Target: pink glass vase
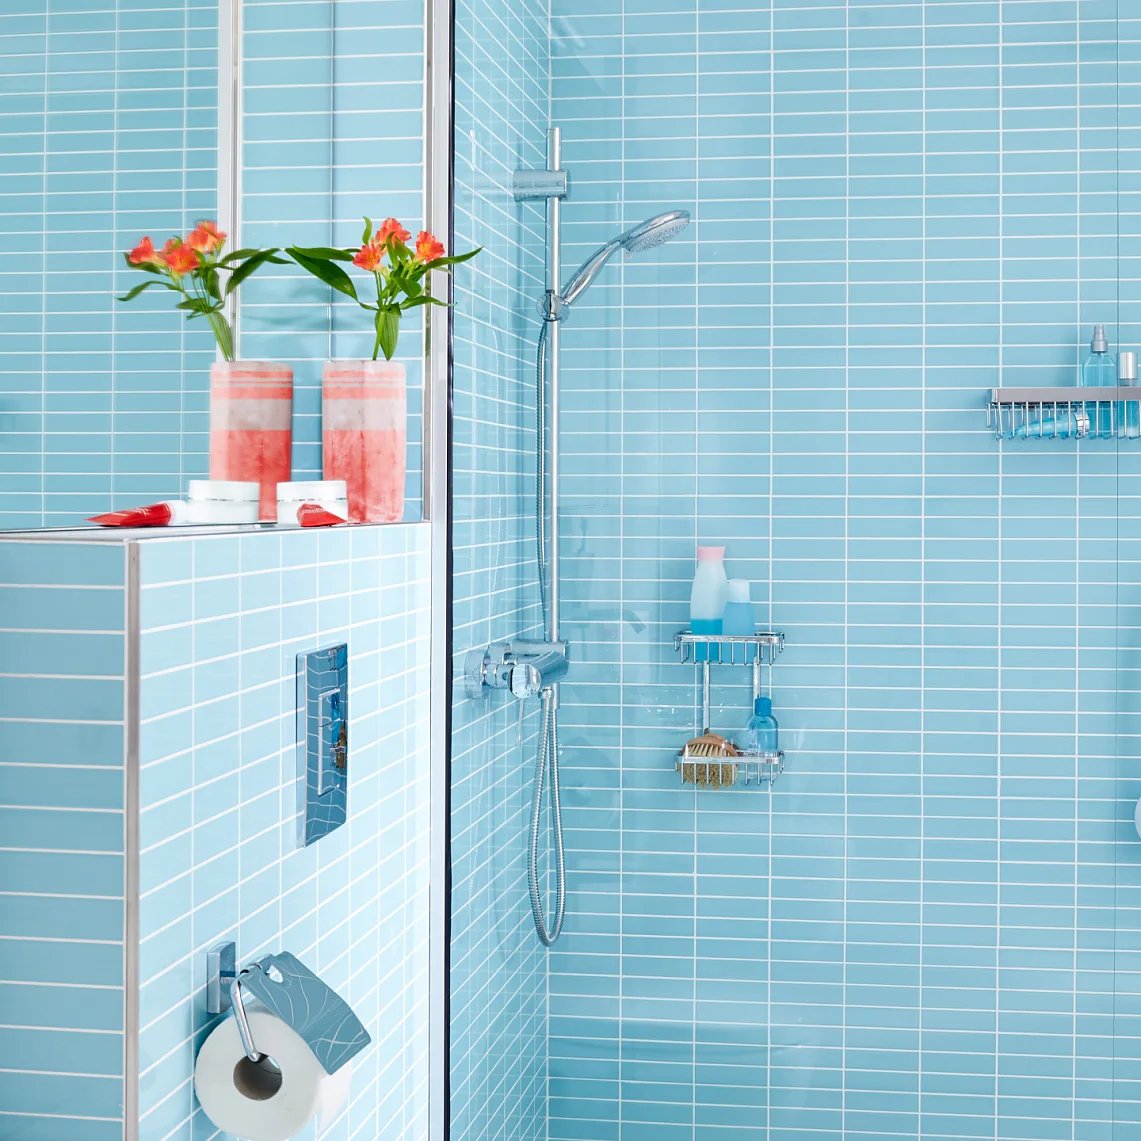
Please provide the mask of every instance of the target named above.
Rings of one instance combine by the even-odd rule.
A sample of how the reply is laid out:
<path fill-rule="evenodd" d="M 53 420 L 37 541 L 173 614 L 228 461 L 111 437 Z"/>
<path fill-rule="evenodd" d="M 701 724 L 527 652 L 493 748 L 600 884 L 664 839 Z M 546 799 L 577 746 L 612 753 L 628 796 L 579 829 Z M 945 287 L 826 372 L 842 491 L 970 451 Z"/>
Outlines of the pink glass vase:
<path fill-rule="evenodd" d="M 406 463 L 407 414 L 405 369 L 402 364 L 385 360 L 327 361 L 323 374 L 323 478 L 346 481 L 350 523 L 398 522 L 403 518 Z"/>
<path fill-rule="evenodd" d="M 277 505 L 277 483 L 290 480 L 291 472 L 293 374 L 291 368 L 281 364 L 253 361 L 219 362 L 213 363 L 211 371 L 210 424 L 210 479 L 258 482 L 260 487 L 259 516 L 260 521 L 275 521 Z"/>

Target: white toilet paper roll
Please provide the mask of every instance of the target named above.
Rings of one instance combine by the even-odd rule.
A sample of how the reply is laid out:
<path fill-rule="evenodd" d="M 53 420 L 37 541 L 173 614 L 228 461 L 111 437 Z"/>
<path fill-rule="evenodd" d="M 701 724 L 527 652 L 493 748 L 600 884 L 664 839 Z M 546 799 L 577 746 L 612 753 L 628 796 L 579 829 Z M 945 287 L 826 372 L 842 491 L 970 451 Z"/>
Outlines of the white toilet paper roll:
<path fill-rule="evenodd" d="M 317 1131 L 318 1135 L 328 1128 L 347 1101 L 350 1089 L 353 1067 L 351 1059 L 343 1065 L 323 1083 L 318 1106 Z"/>
<path fill-rule="evenodd" d="M 199 1053 L 195 1068 L 195 1088 L 204 1112 L 220 1130 L 249 1141 L 285 1141 L 296 1136 L 320 1113 L 324 1128 L 347 1098 L 351 1067 L 348 1063 L 330 1077 L 305 1042 L 293 1029 L 267 1011 L 254 1008 L 248 1011 L 251 1034 L 257 1049 L 267 1056 L 261 1063 L 252 1063 L 245 1055 L 234 1018 L 227 1018 L 208 1036 Z"/>

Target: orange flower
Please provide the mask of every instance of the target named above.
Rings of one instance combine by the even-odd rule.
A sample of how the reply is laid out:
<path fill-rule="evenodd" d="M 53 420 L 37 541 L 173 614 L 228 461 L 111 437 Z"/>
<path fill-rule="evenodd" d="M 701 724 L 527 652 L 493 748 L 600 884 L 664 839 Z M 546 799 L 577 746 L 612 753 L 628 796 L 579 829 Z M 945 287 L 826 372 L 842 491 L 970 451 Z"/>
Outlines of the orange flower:
<path fill-rule="evenodd" d="M 192 272 L 199 267 L 199 257 L 196 251 L 189 245 L 176 238 L 172 238 L 165 244 L 162 254 L 165 263 L 174 275 L 179 276 Z"/>
<path fill-rule="evenodd" d="M 420 231 L 417 237 L 415 249 L 415 258 L 422 262 L 429 262 L 444 256 L 445 248 L 443 244 L 427 231 Z"/>
<path fill-rule="evenodd" d="M 375 271 L 380 265 L 385 252 L 383 245 L 378 245 L 375 241 L 362 246 L 353 259 L 353 264 L 366 270 Z"/>
<path fill-rule="evenodd" d="M 409 242 L 411 235 L 395 218 L 389 218 L 384 221 L 376 235 L 374 240 L 383 245 L 390 236 L 403 243 Z"/>
<path fill-rule="evenodd" d="M 165 265 L 163 256 L 155 250 L 150 236 L 144 236 L 140 242 L 128 255 L 129 262 L 133 265 Z"/>
<path fill-rule="evenodd" d="M 195 250 L 207 253 L 212 253 L 223 245 L 227 236 L 225 233 L 219 232 L 216 222 L 207 220 L 199 222 L 195 229 L 186 237 L 186 244 Z"/>

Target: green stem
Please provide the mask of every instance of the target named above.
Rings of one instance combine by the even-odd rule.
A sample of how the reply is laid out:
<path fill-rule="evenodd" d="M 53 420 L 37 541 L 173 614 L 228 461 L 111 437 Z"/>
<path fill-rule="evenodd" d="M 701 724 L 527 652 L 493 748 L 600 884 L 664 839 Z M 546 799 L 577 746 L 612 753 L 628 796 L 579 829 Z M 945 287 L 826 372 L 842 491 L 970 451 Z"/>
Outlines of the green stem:
<path fill-rule="evenodd" d="M 224 314 L 220 311 L 210 311 L 207 316 L 216 338 L 219 347 L 225 360 L 229 362 L 234 361 L 234 350 L 232 330 Z"/>

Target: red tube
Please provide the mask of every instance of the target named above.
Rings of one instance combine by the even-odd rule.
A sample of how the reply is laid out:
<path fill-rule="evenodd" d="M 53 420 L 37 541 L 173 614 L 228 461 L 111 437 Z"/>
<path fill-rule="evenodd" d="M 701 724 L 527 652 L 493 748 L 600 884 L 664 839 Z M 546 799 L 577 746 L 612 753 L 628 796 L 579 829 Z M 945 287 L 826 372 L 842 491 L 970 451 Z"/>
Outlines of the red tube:
<path fill-rule="evenodd" d="M 87 521 L 103 526 L 114 527 L 155 527 L 168 525 L 172 517 L 172 508 L 167 502 L 152 505 L 122 510 L 92 517 Z"/>
<path fill-rule="evenodd" d="M 279 364 L 252 361 L 224 362 L 213 363 L 211 371 L 210 426 L 210 479 L 256 482 L 260 485 L 259 519 L 266 522 L 276 520 L 277 483 L 289 481 L 291 473 L 293 373 L 290 367 Z"/>
<path fill-rule="evenodd" d="M 297 510 L 297 520 L 301 527 L 331 526 L 345 523 L 346 520 L 328 511 L 318 504 L 307 503 L 299 506 Z"/>

